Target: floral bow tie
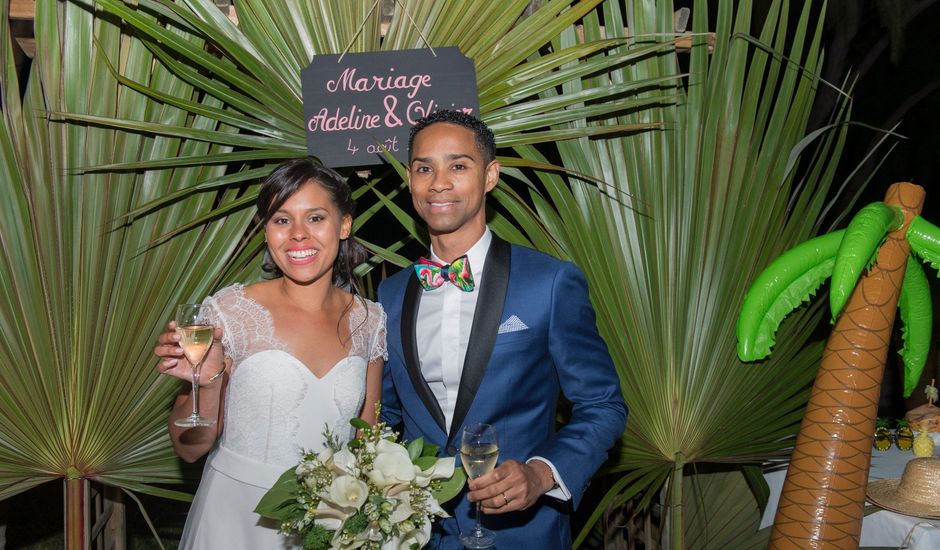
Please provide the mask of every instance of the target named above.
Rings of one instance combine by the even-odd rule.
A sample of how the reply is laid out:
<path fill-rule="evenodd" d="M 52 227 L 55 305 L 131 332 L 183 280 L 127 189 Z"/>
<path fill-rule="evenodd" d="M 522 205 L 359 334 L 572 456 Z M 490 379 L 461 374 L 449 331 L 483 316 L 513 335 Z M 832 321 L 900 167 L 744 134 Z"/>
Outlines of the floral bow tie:
<path fill-rule="evenodd" d="M 441 287 L 445 281 L 449 281 L 466 293 L 474 290 L 474 282 L 468 258 L 465 254 L 448 265 L 443 265 L 423 257 L 419 261 L 414 267 L 417 277 L 424 290 L 430 290 Z"/>

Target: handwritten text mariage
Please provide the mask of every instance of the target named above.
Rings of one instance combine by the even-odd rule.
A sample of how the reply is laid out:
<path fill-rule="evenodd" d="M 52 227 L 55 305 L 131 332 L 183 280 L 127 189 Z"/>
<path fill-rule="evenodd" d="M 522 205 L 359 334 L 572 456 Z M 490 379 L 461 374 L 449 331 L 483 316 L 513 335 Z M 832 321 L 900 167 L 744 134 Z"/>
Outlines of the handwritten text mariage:
<path fill-rule="evenodd" d="M 356 68 L 345 68 L 337 78 L 329 80 L 325 83 L 325 90 L 331 94 L 342 93 L 371 92 L 390 92 L 382 98 L 384 112 L 366 112 L 356 103 L 352 103 L 347 106 L 330 109 L 323 107 L 313 116 L 308 119 L 307 126 L 310 132 L 327 132 L 400 127 L 404 124 L 413 125 L 415 121 L 435 111 L 438 107 L 433 99 L 423 100 L 416 98 L 421 90 L 432 88 L 432 78 L 430 74 L 394 74 L 395 68 L 391 67 L 387 75 L 358 76 Z M 465 112 L 472 113 L 472 109 L 462 108 Z M 402 100 L 398 93 L 405 94 Z"/>
<path fill-rule="evenodd" d="M 417 120 L 440 109 L 456 109 L 478 116 L 479 106 L 473 62 L 453 46 L 432 50 L 426 49 L 385 51 L 315 56 L 309 66 L 301 72 L 304 107 L 304 120 L 309 154 L 317 157 L 327 166 L 364 166 L 384 163 L 387 152 L 400 161 L 407 161 L 407 142 L 410 130 Z"/>

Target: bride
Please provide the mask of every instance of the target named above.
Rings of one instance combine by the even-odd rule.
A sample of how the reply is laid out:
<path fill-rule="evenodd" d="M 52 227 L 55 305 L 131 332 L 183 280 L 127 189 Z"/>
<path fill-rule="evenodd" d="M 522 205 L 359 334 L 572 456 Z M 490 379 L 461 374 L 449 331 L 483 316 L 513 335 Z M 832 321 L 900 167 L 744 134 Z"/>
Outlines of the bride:
<path fill-rule="evenodd" d="M 352 269 L 367 257 L 364 249 L 351 235 L 354 202 L 348 185 L 341 176 L 304 158 L 280 165 L 263 184 L 258 199 L 258 215 L 264 225 L 269 258 L 264 267 L 274 278 L 246 286 L 234 284 L 205 299 L 216 327 L 215 339 L 201 370 L 199 414 L 219 420 L 209 428 L 179 428 L 172 422 L 191 413 L 191 367 L 182 354 L 174 322 L 169 323 L 153 352 L 162 359 L 158 371 L 186 380 L 170 414 L 169 431 L 175 450 L 182 459 L 192 462 L 209 453 L 201 481 L 188 516 L 179 548 L 186 549 L 263 549 L 295 547 L 298 542 L 277 533 L 277 525 L 254 514 L 253 508 L 281 474 L 300 460 L 302 450 L 320 451 L 324 446 L 326 427 L 342 443 L 354 436 L 349 420 L 356 416 L 374 424 L 385 354 L 385 314 L 380 305 L 358 296 Z"/>

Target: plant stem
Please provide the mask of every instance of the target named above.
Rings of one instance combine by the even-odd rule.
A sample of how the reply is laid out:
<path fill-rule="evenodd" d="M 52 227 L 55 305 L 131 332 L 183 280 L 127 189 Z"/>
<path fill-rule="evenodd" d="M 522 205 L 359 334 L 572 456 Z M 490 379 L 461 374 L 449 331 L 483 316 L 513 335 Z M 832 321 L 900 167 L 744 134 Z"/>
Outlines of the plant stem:
<path fill-rule="evenodd" d="M 65 505 L 65 549 L 70 550 L 85 550 L 85 494 L 88 484 L 87 480 L 80 477 L 70 477 L 64 479 Z"/>
<path fill-rule="evenodd" d="M 672 475 L 670 480 L 669 513 L 671 548 L 674 550 L 684 550 L 683 531 L 682 503 L 683 493 L 682 489 L 683 481 L 683 470 L 685 462 L 684 457 L 681 452 L 676 452 Z"/>

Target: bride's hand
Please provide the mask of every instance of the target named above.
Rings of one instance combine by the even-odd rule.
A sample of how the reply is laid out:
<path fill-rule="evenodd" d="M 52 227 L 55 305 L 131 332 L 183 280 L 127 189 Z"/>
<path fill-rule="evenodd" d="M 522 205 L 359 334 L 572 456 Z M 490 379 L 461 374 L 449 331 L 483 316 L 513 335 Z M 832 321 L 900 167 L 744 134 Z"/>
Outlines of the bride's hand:
<path fill-rule="evenodd" d="M 191 383 L 193 378 L 191 363 L 186 359 L 179 344 L 180 339 L 175 321 L 169 321 L 166 326 L 166 330 L 158 337 L 158 343 L 153 352 L 161 360 L 157 367 L 158 372 L 179 378 Z M 213 342 L 204 361 L 200 370 L 200 386 L 206 386 L 212 384 L 209 379 L 222 371 L 226 366 L 222 341 L 222 329 L 217 326 L 214 330 Z"/>

